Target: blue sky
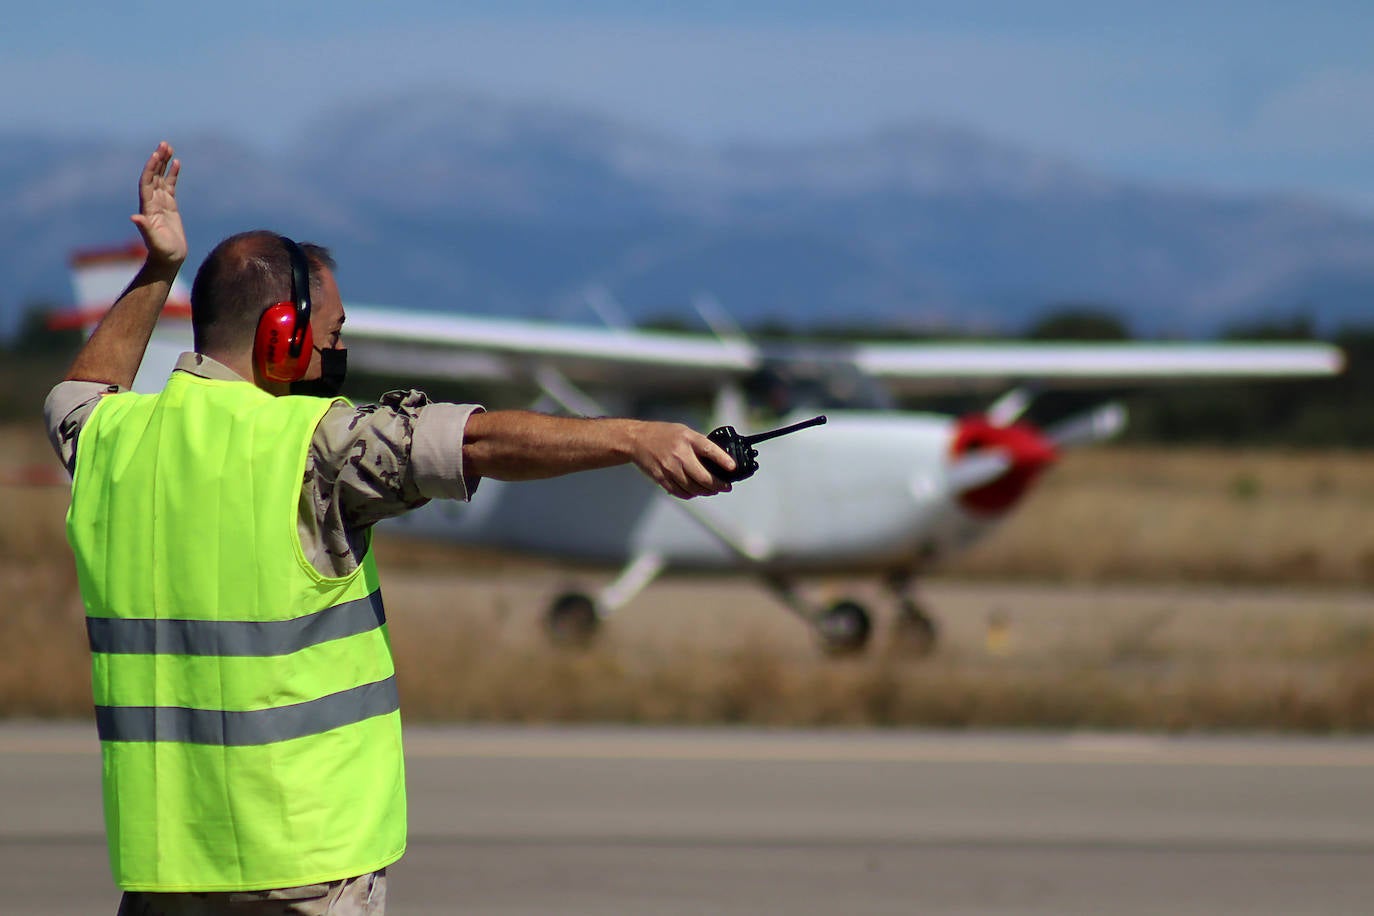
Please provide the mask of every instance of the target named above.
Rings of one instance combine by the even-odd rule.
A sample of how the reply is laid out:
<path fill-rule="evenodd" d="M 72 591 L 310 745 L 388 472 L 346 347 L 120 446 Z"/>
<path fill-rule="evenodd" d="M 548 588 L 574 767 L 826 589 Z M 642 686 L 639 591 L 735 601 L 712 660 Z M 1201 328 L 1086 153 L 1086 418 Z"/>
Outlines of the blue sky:
<path fill-rule="evenodd" d="M 436 85 L 505 98 L 577 105 L 708 145 L 740 140 L 788 141 L 856 134 L 907 118 L 948 120 L 1119 176 L 1190 186 L 1314 194 L 1352 208 L 1374 213 L 1374 7 L 1365 2 L 1243 3 L 982 2 L 946 3 L 793 0 L 789 3 L 505 0 L 501 2 L 396 2 L 255 0 L 213 4 L 49 1 L 6 14 L 0 37 L 0 124 L 156 140 L 214 128 L 259 146 L 285 146 L 310 116 L 353 99 Z"/>

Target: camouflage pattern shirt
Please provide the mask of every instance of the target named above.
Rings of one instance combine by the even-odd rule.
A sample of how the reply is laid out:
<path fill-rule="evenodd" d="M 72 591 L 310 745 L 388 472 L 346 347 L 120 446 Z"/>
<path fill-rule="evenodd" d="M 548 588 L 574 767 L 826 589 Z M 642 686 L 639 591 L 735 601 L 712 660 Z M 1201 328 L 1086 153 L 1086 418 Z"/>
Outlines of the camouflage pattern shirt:
<path fill-rule="evenodd" d="M 484 409 L 478 405 L 432 402 L 422 391 L 395 391 L 384 394 L 378 403 L 351 407 L 336 403 L 321 420 L 313 436 L 302 483 L 298 528 L 304 552 L 318 571 L 325 576 L 343 576 L 357 567 L 366 549 L 365 534 L 375 522 L 404 513 L 437 498 L 468 500 L 477 485 L 464 480 L 461 454 L 465 425 L 471 413 Z M 45 418 L 50 440 L 69 473 L 73 471 L 80 430 L 102 396 L 126 389 L 97 382 L 63 381 L 51 390 L 45 404 Z M 242 377 L 224 365 L 199 353 L 182 353 L 173 369 L 212 379 L 243 382 Z"/>

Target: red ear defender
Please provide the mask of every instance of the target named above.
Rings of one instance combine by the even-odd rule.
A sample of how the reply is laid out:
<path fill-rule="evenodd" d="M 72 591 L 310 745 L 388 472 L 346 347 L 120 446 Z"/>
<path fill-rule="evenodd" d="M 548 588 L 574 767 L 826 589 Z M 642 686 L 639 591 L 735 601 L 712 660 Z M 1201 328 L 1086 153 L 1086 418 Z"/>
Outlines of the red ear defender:
<path fill-rule="evenodd" d="M 292 301 L 279 302 L 268 307 L 260 317 L 255 337 L 253 355 L 256 370 L 263 378 L 275 382 L 293 382 L 301 380 L 307 370 L 313 350 L 313 336 L 310 324 L 311 307 L 308 264 L 305 254 L 293 240 L 280 236 L 291 262 L 292 274 Z"/>
<path fill-rule="evenodd" d="M 296 330 L 297 314 L 296 304 L 292 302 L 279 302 L 269 307 L 260 318 L 254 343 L 254 362 L 258 372 L 263 378 L 275 382 L 292 382 L 300 380 L 307 370 L 313 350 L 313 334 L 307 319 L 299 348 L 292 346 L 292 340 Z M 290 355 L 294 349 L 296 356 Z"/>

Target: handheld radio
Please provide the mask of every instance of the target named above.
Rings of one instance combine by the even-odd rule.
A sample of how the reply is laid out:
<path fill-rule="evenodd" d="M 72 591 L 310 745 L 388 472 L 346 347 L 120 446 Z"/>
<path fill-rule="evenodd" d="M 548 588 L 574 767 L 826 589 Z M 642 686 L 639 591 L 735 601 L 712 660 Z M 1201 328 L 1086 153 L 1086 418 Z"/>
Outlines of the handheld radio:
<path fill-rule="evenodd" d="M 702 459 L 703 463 L 712 474 L 720 480 L 732 483 L 749 478 L 758 470 L 757 451 L 753 445 L 807 428 L 824 424 L 828 421 L 824 414 L 804 421 L 774 430 L 747 436 L 740 435 L 732 426 L 722 426 L 708 434 L 708 438 L 731 456 L 736 465 L 735 471 L 728 472 L 709 459 Z"/>

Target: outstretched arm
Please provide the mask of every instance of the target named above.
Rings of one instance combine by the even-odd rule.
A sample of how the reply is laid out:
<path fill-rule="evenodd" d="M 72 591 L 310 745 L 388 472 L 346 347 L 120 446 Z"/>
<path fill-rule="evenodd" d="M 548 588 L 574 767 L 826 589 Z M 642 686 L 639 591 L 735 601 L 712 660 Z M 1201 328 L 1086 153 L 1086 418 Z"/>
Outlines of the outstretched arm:
<path fill-rule="evenodd" d="M 171 146 L 163 141 L 148 159 L 139 180 L 139 212 L 131 217 L 142 235 L 148 252 L 144 265 L 129 286 L 110 309 L 78 353 L 65 379 L 99 382 L 126 388 L 131 387 L 154 327 L 170 292 L 172 283 L 186 257 L 187 246 L 175 196 L 180 165 Z"/>
<path fill-rule="evenodd" d="M 520 411 L 473 413 L 466 422 L 462 449 L 464 478 L 474 483 L 478 477 L 512 480 L 538 479 L 632 462 L 667 492 L 682 499 L 730 491 L 730 485 L 714 477 L 700 461 L 707 457 L 728 471 L 735 467 L 731 457 L 705 436 L 681 424 L 625 419 L 577 419 Z"/>

